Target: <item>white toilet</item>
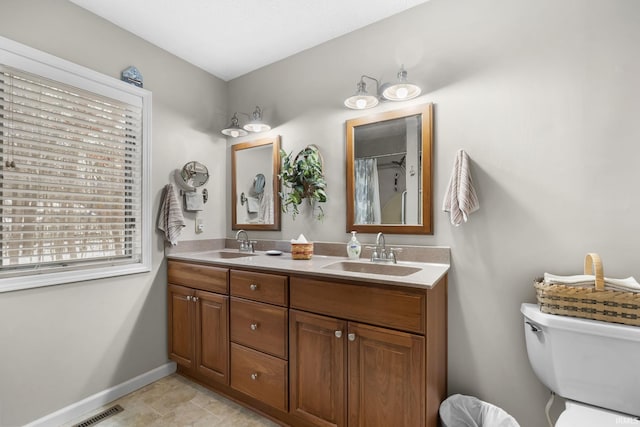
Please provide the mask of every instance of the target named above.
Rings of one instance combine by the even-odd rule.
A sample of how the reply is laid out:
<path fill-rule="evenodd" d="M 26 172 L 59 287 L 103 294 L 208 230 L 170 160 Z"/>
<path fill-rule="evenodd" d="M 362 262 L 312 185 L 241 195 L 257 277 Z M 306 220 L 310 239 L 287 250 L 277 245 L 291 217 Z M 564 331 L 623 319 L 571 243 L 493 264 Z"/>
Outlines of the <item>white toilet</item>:
<path fill-rule="evenodd" d="M 536 304 L 522 304 L 521 311 L 524 316 L 525 339 L 529 359 L 534 371 L 540 380 L 552 391 L 566 399 L 566 407 L 554 426 L 558 427 L 618 427 L 624 425 L 640 425 L 640 358 L 640 327 L 631 326 L 542 313 Z"/>

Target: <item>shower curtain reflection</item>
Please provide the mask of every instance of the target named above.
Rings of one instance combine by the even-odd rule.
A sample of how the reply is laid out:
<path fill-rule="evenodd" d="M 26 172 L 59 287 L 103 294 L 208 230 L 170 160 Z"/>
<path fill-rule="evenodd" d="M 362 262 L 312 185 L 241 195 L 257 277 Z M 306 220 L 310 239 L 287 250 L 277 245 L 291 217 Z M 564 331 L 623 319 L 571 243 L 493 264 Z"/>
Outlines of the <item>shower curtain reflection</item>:
<path fill-rule="evenodd" d="M 377 159 L 373 158 L 367 159 L 355 159 L 355 224 L 381 224 L 381 212 L 379 186 L 378 176 Z"/>

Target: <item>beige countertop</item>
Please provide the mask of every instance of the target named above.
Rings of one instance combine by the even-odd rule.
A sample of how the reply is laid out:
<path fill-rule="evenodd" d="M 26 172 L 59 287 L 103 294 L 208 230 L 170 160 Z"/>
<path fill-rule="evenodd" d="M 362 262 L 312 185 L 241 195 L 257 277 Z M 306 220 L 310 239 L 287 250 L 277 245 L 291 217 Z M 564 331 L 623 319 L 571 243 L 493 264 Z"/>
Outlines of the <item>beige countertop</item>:
<path fill-rule="evenodd" d="M 315 255 L 309 260 L 293 260 L 290 253 L 286 252 L 276 256 L 267 255 L 265 251 L 256 251 L 253 256 L 234 258 L 220 258 L 220 252 L 231 253 L 239 253 L 238 249 L 219 249 L 217 250 L 203 250 L 167 254 L 168 259 L 207 263 L 213 265 L 218 265 L 232 268 L 239 267 L 268 272 L 279 272 L 289 274 L 319 276 L 386 285 L 398 285 L 426 289 L 432 288 L 449 271 L 449 264 L 443 263 L 417 262 L 405 262 L 399 260 L 397 264 L 373 263 L 368 259 L 364 258 L 352 261 L 346 257 Z M 371 271 L 376 272 L 344 271 L 349 269 Z"/>

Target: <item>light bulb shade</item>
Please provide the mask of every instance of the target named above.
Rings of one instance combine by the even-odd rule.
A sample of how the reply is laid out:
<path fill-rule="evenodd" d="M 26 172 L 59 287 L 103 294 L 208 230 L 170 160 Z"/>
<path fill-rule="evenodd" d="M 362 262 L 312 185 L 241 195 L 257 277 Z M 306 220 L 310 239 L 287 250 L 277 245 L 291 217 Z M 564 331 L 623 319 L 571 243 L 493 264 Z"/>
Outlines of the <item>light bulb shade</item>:
<path fill-rule="evenodd" d="M 248 135 L 247 131 L 239 126 L 239 122 L 237 116 L 235 112 L 231 120 L 231 124 L 226 128 L 221 131 L 223 135 L 230 136 L 235 138 Z"/>
<path fill-rule="evenodd" d="M 262 110 L 257 106 L 252 115 L 252 120 L 248 123 L 244 125 L 244 129 L 251 132 L 262 132 L 270 130 L 271 128 L 270 126 L 262 121 Z"/>
<path fill-rule="evenodd" d="M 387 85 L 382 92 L 382 95 L 385 99 L 393 101 L 401 101 L 413 99 L 421 94 L 421 88 L 415 84 L 411 83 L 407 81 L 407 71 L 402 67 L 398 74 L 398 82 Z"/>
<path fill-rule="evenodd" d="M 357 86 L 357 90 L 355 94 L 344 101 L 345 106 L 351 109 L 366 109 L 374 107 L 378 105 L 379 101 L 377 96 L 371 95 L 366 91 L 366 86 L 365 82 L 361 79 Z"/>
<path fill-rule="evenodd" d="M 270 126 L 264 123 L 260 122 L 255 122 L 251 122 L 246 124 L 243 128 L 248 131 L 253 132 L 262 132 L 270 130 L 271 128 Z"/>
<path fill-rule="evenodd" d="M 351 109 L 366 109 L 374 107 L 379 104 L 378 98 L 374 96 L 370 95 L 355 95 L 345 100 L 344 105 Z"/>

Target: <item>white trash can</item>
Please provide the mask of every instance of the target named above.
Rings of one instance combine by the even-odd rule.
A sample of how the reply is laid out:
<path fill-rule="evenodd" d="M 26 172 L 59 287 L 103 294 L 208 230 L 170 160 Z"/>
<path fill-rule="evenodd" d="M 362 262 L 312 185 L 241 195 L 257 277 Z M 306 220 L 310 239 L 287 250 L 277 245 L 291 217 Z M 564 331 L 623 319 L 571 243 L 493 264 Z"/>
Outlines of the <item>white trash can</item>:
<path fill-rule="evenodd" d="M 514 418 L 499 407 L 483 401 L 475 397 L 456 394 L 447 398 L 441 405 L 439 409 L 440 417 L 444 427 L 520 427 Z"/>

